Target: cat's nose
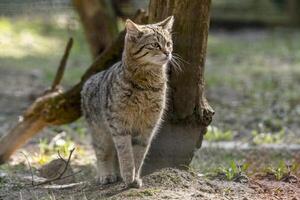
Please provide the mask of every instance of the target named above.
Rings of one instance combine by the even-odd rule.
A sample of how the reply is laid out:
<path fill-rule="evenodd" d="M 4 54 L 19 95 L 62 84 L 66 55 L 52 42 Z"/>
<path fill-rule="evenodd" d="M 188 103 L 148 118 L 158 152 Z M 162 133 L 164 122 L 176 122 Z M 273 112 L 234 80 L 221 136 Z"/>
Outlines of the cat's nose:
<path fill-rule="evenodd" d="M 163 52 L 168 58 L 170 56 L 170 52 L 168 51 L 163 51 Z"/>
<path fill-rule="evenodd" d="M 168 60 L 171 60 L 172 54 L 171 56 L 171 52 L 167 51 L 165 51 L 163 52 Z"/>

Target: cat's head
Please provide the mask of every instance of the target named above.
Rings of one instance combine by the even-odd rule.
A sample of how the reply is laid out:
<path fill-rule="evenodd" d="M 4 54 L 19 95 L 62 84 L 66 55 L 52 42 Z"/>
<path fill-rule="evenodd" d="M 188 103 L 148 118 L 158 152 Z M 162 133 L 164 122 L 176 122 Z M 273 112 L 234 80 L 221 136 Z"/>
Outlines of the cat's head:
<path fill-rule="evenodd" d="M 149 63 L 159 65 L 167 64 L 166 63 L 172 59 L 173 44 L 171 34 L 174 18 L 175 17 L 171 16 L 160 22 L 155 24 L 139 25 L 135 23 L 128 19 L 125 25 L 127 33 L 125 39 L 125 47 L 127 56 L 130 56 L 131 59 L 139 63 Z"/>

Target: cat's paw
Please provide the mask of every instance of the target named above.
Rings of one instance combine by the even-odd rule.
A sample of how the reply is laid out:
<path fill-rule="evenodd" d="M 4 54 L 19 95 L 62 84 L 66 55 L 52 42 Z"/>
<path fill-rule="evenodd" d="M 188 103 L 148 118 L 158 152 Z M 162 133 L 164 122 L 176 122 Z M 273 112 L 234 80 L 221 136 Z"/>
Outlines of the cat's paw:
<path fill-rule="evenodd" d="M 142 179 L 140 178 L 135 178 L 133 182 L 129 184 L 129 187 L 134 188 L 141 188 L 143 184 L 142 181 Z"/>
<path fill-rule="evenodd" d="M 117 175 L 107 175 L 105 176 L 99 176 L 97 179 L 98 184 L 103 185 L 114 183 L 118 181 L 119 179 Z"/>

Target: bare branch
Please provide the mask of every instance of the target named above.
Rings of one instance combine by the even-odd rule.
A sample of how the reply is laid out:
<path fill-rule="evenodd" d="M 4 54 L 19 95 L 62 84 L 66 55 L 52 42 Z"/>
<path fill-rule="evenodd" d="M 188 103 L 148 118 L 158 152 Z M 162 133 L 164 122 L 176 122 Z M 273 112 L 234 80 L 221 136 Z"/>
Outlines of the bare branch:
<path fill-rule="evenodd" d="M 51 91 L 54 91 L 60 83 L 63 77 L 66 66 L 67 60 L 69 56 L 71 48 L 72 48 L 73 44 L 73 38 L 70 38 L 65 49 L 64 55 L 63 56 L 60 62 L 60 64 L 58 68 L 54 79 L 51 87 Z"/>
<path fill-rule="evenodd" d="M 67 161 L 60 155 L 60 151 L 58 150 L 57 152 L 60 159 L 65 163 L 67 163 Z"/>
<path fill-rule="evenodd" d="M 32 167 L 26 154 L 22 151 L 21 153 L 24 155 L 28 165 L 30 169 L 31 177 L 31 183 L 33 187 L 34 185 L 34 175 L 33 174 Z"/>
<path fill-rule="evenodd" d="M 62 177 L 66 171 L 68 167 L 70 164 L 71 158 L 73 153 L 75 149 L 74 147 L 72 150 L 70 150 L 69 156 L 64 168 L 62 172 L 57 175 L 56 177 L 52 178 L 40 183 L 34 185 L 34 186 L 38 186 L 50 183 L 54 181 L 62 179 L 63 178 Z M 69 175 L 65 177 L 63 177 L 64 178 L 65 178 L 75 175 L 76 173 L 71 174 L 73 175 Z M 76 172 L 78 173 L 80 172 Z"/>
<path fill-rule="evenodd" d="M 82 182 L 68 184 L 60 185 L 51 185 L 45 186 L 42 188 L 51 189 L 56 189 L 54 190 L 61 189 L 69 189 L 77 186 L 86 185 L 90 183 L 86 181 L 82 181 Z"/>

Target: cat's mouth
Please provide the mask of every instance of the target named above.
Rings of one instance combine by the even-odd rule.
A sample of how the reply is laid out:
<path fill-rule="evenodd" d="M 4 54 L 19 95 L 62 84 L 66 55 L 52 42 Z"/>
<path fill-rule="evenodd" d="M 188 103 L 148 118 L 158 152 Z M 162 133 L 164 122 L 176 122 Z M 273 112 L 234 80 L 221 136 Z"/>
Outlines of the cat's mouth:
<path fill-rule="evenodd" d="M 171 54 L 165 55 L 166 54 L 161 54 L 159 55 L 155 55 L 152 60 L 151 62 L 159 64 L 164 64 L 172 60 L 172 56 Z"/>
<path fill-rule="evenodd" d="M 161 59 L 166 62 L 171 61 L 172 57 L 172 55 L 170 54 L 165 56 Z"/>

